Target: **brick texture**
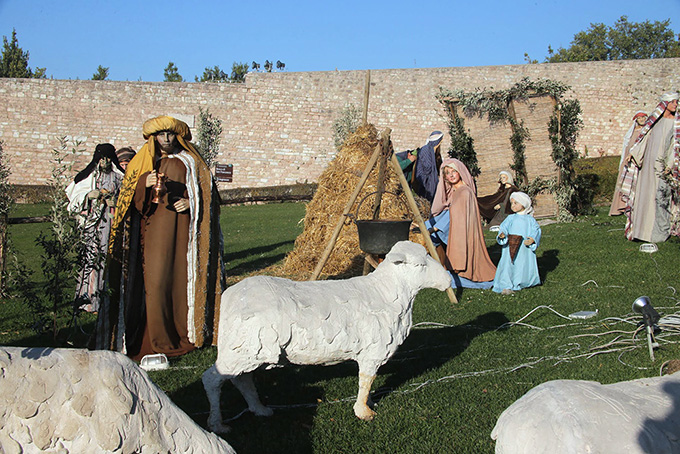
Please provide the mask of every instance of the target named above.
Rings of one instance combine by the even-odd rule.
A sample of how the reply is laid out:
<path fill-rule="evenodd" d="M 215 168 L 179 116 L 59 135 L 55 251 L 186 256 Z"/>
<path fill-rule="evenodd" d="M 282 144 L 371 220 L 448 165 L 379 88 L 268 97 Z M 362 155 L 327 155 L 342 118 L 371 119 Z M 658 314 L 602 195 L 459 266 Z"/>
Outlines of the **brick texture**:
<path fill-rule="evenodd" d="M 0 139 L 10 160 L 11 182 L 17 184 L 45 184 L 51 175 L 51 150 L 58 146 L 58 136 L 82 140 L 84 150 L 74 162 L 74 172 L 86 166 L 97 143 L 110 142 L 117 147 L 128 146 L 139 149 L 143 143 L 141 128 L 147 118 L 165 114 L 181 118 L 194 128 L 200 108 L 207 108 L 222 121 L 221 150 L 217 162 L 234 164 L 234 182 L 221 184 L 222 188 L 271 186 L 315 181 L 335 154 L 332 126 L 346 104 L 363 107 L 367 71 L 332 71 L 328 72 L 250 73 L 243 84 L 189 83 L 166 83 L 70 80 L 0 79 Z M 558 80 L 572 87 L 564 96 L 577 98 L 582 105 L 584 126 L 577 145 L 583 156 L 619 155 L 622 139 L 636 110 L 652 111 L 663 92 L 680 88 L 680 58 L 625 61 L 444 68 L 376 70 L 370 72 L 370 90 L 368 120 L 380 130 L 390 126 L 395 150 L 400 151 L 422 145 L 430 132 L 437 129 L 445 132 L 444 149 L 449 147 L 446 112 L 436 99 L 439 88 L 473 90 L 478 87 L 497 89 L 508 88 L 524 77 Z M 495 191 L 498 171 L 505 169 L 512 158 L 508 125 L 491 125 L 479 119 L 465 119 L 474 139 L 482 172 L 477 182 L 482 195 Z M 532 106 L 516 105 L 517 117 L 525 120 L 533 136 L 527 143 L 527 166 L 531 177 L 554 174 L 547 137 L 548 105 L 539 102 Z"/>

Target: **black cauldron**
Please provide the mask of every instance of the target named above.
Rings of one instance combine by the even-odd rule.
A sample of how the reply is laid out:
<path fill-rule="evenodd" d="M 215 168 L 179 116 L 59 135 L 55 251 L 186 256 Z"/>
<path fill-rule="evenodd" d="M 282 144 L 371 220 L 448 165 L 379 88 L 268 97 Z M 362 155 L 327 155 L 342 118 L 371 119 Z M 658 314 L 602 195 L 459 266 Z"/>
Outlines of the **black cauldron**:
<path fill-rule="evenodd" d="M 383 220 L 379 219 L 371 220 L 361 220 L 357 219 L 360 206 L 366 198 L 377 193 L 373 192 L 364 197 L 359 203 L 357 207 L 354 221 L 357 226 L 359 238 L 359 246 L 362 251 L 369 254 L 382 255 L 387 254 L 396 243 L 400 241 L 409 239 L 409 232 L 412 221 L 408 219 L 406 220 Z M 385 190 L 384 193 L 394 194 Z"/>
<path fill-rule="evenodd" d="M 400 241 L 409 239 L 409 229 L 411 224 L 411 220 L 381 220 L 356 220 L 359 238 L 360 248 L 363 252 L 371 254 L 380 255 L 387 254 L 396 243 Z"/>

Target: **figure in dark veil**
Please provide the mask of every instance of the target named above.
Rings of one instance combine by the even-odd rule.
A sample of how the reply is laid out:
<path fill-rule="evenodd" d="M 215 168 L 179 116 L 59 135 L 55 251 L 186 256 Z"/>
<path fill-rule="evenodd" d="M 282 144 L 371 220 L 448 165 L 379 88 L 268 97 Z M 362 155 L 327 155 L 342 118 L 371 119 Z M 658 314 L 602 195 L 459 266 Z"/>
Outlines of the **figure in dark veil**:
<path fill-rule="evenodd" d="M 439 179 L 438 169 L 441 163 L 441 142 L 444 135 L 439 131 L 433 131 L 430 135 L 424 147 L 395 154 L 405 175 L 407 180 L 415 193 L 432 203 L 436 192 Z"/>
<path fill-rule="evenodd" d="M 100 293 L 104 286 L 104 268 L 110 231 L 116 203 L 124 172 L 120 166 L 113 145 L 107 143 L 97 145 L 92 159 L 85 169 L 78 173 L 66 190 L 69 201 L 67 210 L 75 215 L 82 230 L 84 248 L 81 260 L 82 268 L 78 276 L 75 295 L 76 307 L 89 312 L 97 312 L 100 304 Z"/>

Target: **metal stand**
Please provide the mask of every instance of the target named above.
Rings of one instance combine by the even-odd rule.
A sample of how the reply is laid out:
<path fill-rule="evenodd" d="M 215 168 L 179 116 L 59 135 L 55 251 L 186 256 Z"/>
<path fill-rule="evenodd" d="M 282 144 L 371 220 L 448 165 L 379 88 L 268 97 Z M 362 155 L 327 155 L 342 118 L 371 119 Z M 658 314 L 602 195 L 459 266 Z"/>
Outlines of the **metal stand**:
<path fill-rule="evenodd" d="M 655 359 L 653 348 L 652 332 L 652 328 L 649 324 L 646 327 L 647 336 L 648 348 L 651 360 L 654 361 Z"/>

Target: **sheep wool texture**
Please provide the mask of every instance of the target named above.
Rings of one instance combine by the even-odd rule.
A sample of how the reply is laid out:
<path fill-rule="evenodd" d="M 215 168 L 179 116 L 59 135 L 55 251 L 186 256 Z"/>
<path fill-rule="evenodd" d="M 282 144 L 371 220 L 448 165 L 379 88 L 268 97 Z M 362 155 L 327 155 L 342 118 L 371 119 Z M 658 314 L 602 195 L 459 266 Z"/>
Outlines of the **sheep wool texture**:
<path fill-rule="evenodd" d="M 208 423 L 212 430 L 221 430 L 220 394 L 223 380 L 231 379 L 243 395 L 253 413 L 263 415 L 272 413 L 259 400 L 249 374 L 260 366 L 272 364 L 287 364 L 330 365 L 349 360 L 357 361 L 359 369 L 359 390 L 354 408 L 356 417 L 369 420 L 374 413 L 365 404 L 378 368 L 390 359 L 409 333 L 412 325 L 413 302 L 420 289 L 435 288 L 443 291 L 450 286 L 450 276 L 437 260 L 429 256 L 423 246 L 407 241 L 396 243 L 372 273 L 343 280 L 297 281 L 269 276 L 252 276 L 230 287 L 223 294 L 217 357 L 216 364 L 204 373 L 203 381 L 211 407 Z"/>

